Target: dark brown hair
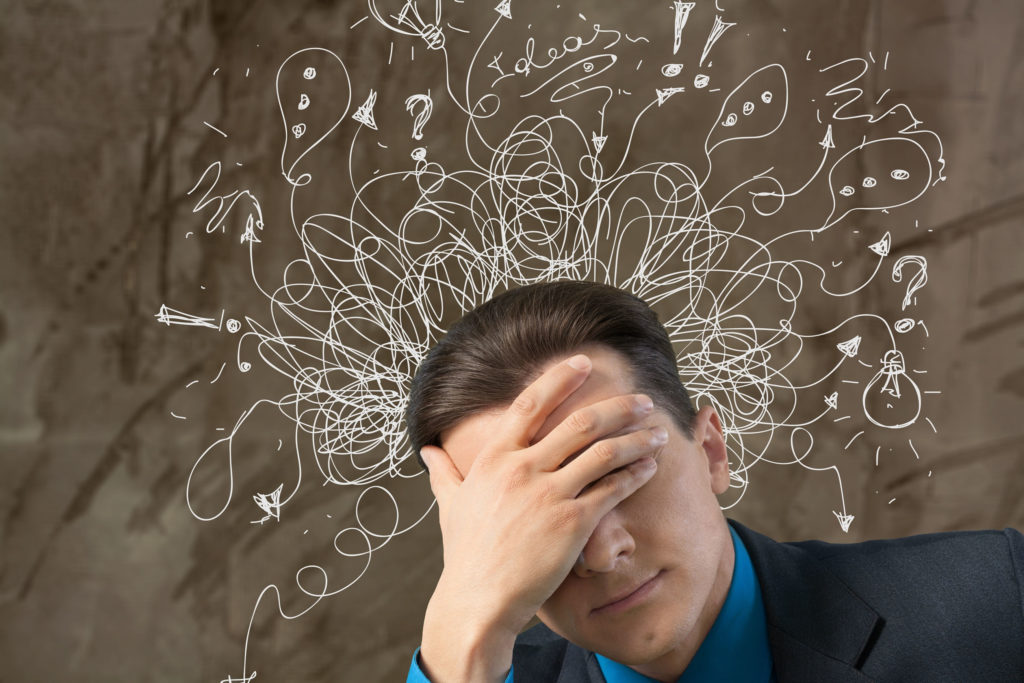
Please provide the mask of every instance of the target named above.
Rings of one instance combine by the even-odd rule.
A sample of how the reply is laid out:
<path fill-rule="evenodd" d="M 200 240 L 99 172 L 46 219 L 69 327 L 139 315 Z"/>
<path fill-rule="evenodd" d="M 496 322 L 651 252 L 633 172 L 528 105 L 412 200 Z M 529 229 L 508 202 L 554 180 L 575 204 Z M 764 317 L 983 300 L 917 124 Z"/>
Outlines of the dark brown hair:
<path fill-rule="evenodd" d="M 642 299 L 609 285 L 579 281 L 559 281 L 525 286 L 500 294 L 470 312 L 452 326 L 421 363 L 411 383 L 406 422 L 410 443 L 416 453 L 425 445 L 439 445 L 440 433 L 473 414 L 511 404 L 515 397 L 538 376 L 543 365 L 551 359 L 595 342 L 620 353 L 631 365 L 635 391 L 646 393 L 673 418 L 680 430 L 691 438 L 695 412 L 687 391 L 679 379 L 675 354 L 667 333 L 655 313 Z"/>

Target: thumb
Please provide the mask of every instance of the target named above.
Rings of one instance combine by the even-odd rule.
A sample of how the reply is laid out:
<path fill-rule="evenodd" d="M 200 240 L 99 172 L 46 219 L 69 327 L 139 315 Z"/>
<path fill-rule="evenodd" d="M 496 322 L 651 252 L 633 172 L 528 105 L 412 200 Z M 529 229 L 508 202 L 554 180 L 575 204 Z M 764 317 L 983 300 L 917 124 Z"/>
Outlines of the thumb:
<path fill-rule="evenodd" d="M 420 455 L 426 464 L 428 469 L 431 489 L 440 506 L 443 505 L 452 490 L 457 489 L 463 478 L 445 450 L 435 446 L 424 446 L 420 451 Z"/>

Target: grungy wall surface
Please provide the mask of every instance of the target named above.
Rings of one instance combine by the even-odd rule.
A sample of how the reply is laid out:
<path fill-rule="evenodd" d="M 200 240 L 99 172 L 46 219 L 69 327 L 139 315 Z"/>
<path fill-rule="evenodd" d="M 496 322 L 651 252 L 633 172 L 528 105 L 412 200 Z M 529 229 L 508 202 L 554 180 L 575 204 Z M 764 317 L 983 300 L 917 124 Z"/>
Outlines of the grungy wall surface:
<path fill-rule="evenodd" d="M 356 1 L 258 2 L 227 0 L 16 0 L 5 3 L 0 28 L 0 387 L 0 681 L 217 681 L 242 674 L 242 645 L 259 591 L 276 583 L 286 612 L 299 612 L 310 602 L 294 580 L 300 566 L 321 565 L 337 588 L 359 577 L 365 565 L 335 550 L 360 546 L 334 534 L 356 523 L 385 533 L 413 526 L 432 501 L 427 481 L 405 462 L 401 476 L 375 482 L 401 501 L 402 516 L 370 485 L 322 486 L 311 460 L 302 494 L 263 525 L 251 496 L 295 481 L 295 448 L 277 441 L 295 428 L 278 410 L 261 411 L 233 445 L 233 480 L 220 458 L 191 485 L 214 501 L 234 485 L 234 502 L 215 521 L 200 522 L 186 506 L 186 487 L 199 455 L 255 401 L 295 390 L 271 371 L 249 377 L 237 370 L 238 337 L 206 328 L 160 325 L 154 316 L 163 304 L 198 315 L 267 321 L 270 308 L 254 284 L 241 220 L 207 234 L 215 205 L 198 210 L 195 189 L 213 161 L 223 163 L 217 194 L 246 189 L 261 198 L 264 224 L 253 266 L 263 282 L 280 285 L 284 265 L 302 255 L 290 221 L 289 195 L 281 174 L 283 127 L 273 89 L 277 70 L 293 51 L 317 45 L 337 53 L 349 70 L 354 108 L 376 88 L 378 127 L 411 125 L 403 102 L 410 93 L 444 89 L 444 65 L 419 39 L 390 35 Z M 847 534 L 838 527 L 836 477 L 806 468 L 763 464 L 749 471 L 749 489 L 728 515 L 780 540 L 812 538 L 841 542 L 950 530 L 1024 525 L 1024 230 L 1024 11 L 1016 0 L 719 1 L 734 26 L 712 51 L 714 83 L 726 93 L 762 64 L 777 62 L 789 69 L 794 122 L 748 155 L 723 151 L 716 168 L 751 174 L 777 164 L 793 187 L 821 158 L 820 130 L 808 101 L 818 68 L 852 56 L 889 61 L 861 83 L 867 102 L 903 101 L 943 141 L 947 178 L 905 211 L 860 213 L 830 245 L 834 261 L 863 262 L 865 246 L 892 231 L 891 259 L 910 254 L 927 258 L 929 278 L 909 310 L 928 327 L 906 359 L 920 374 L 928 418 L 903 431 L 871 430 L 866 421 L 816 423 L 814 467 L 841 470 L 847 509 L 855 518 Z M 358 582 L 293 621 L 278 617 L 273 594 L 265 598 L 253 621 L 247 666 L 262 681 L 402 681 L 419 637 L 422 615 L 441 568 L 440 538 L 433 510 L 421 523 L 378 549 Z M 513 0 L 518 32 L 504 37 L 513 55 L 531 34 L 544 47 L 579 29 L 576 11 L 605 26 L 626 25 L 669 36 L 673 17 L 667 3 L 574 2 L 571 12 Z M 720 101 L 679 95 L 636 142 L 637 154 L 686 156 L 699 148 Z M 327 143 L 309 163 L 321 182 L 304 195 L 304 216 L 336 205 L 349 189 L 347 168 L 373 172 L 375 149 Z M 858 312 L 899 319 L 904 288 L 885 279 L 845 298 L 810 306 L 807 314 L 823 328 Z M 438 98 L 423 141 L 435 161 L 463 144 L 464 128 Z M 466 26 L 494 21 L 493 6 L 444 2 L 442 8 Z M 463 77 L 471 45 L 448 32 L 450 68 Z M 610 151 L 626 137 L 631 119 L 609 114 L 604 125 Z M 712 3 L 706 1 L 683 36 L 702 45 Z M 627 87 L 653 92 L 658 70 L 637 68 Z M 746 225 L 762 239 L 788 228 L 754 217 Z M 800 356 L 809 363 L 835 353 L 831 336 Z M 785 437 L 772 444 L 769 459 L 793 460 Z M 519 119 L 532 111 L 511 97 L 508 111 Z M 353 264 L 336 263 L 339 279 L 356 277 Z M 842 386 L 835 376 L 820 387 L 822 398 Z M 691 78 L 698 53 L 687 53 L 683 71 Z M 307 573 L 303 586 L 316 593 L 318 577 Z M 858 428 L 871 432 L 849 446 Z M 660 312 L 684 305 L 670 298 Z M 384 207 L 402 198 L 376 197 Z"/>

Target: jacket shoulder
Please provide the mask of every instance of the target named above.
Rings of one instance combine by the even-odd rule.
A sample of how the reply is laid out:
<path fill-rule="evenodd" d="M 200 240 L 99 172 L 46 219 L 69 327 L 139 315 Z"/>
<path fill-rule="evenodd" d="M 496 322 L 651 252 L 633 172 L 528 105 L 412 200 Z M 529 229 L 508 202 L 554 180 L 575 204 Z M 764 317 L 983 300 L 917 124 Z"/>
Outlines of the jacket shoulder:
<path fill-rule="evenodd" d="M 764 594 L 769 625 L 827 653 L 845 655 L 847 663 L 875 680 L 1020 680 L 1024 667 L 1024 608 L 1024 538 L 1017 529 L 940 533 L 847 544 L 835 544 L 816 541 L 781 543 L 743 529 Z M 877 616 L 877 620 L 862 619 L 858 631 L 844 614 L 866 615 L 865 608 Z M 848 648 L 853 637 L 858 647 Z"/>
<path fill-rule="evenodd" d="M 1017 529 L 1008 528 L 1001 530 L 961 531 L 924 534 L 892 539 L 873 540 L 856 543 L 829 543 L 815 540 L 795 542 L 786 544 L 806 551 L 816 559 L 828 564 L 855 562 L 859 559 L 875 562 L 912 558 L 950 561 L 956 564 L 1004 564 L 1019 570 L 1024 559 L 1024 537 Z"/>
<path fill-rule="evenodd" d="M 1001 587 L 1003 596 L 1014 595 L 1019 606 L 1019 579 L 1024 571 L 1024 538 L 1018 530 L 1008 528 L 1001 530 L 932 533 L 901 538 L 846 544 L 834 544 L 817 541 L 807 541 L 789 544 L 803 550 L 820 562 L 859 593 L 877 595 L 883 585 L 891 598 L 897 589 L 908 597 L 926 594 L 944 593 L 950 589 L 963 590 L 968 594 L 980 591 L 991 596 L 993 590 Z"/>

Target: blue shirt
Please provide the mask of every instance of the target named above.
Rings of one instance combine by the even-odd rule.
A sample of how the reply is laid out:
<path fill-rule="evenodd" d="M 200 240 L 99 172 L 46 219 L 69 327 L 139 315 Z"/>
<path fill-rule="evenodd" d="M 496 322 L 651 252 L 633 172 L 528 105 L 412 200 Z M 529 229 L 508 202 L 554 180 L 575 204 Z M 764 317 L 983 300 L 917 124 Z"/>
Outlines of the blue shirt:
<path fill-rule="evenodd" d="M 702 683 L 716 681 L 727 681 L 769 683 L 775 681 L 763 600 L 758 580 L 746 549 L 735 530 L 729 526 L 735 552 L 735 563 L 730 587 L 720 613 L 683 674 L 677 679 L 677 683 Z M 658 683 L 626 666 L 596 653 L 600 668 L 608 683 Z M 420 668 L 417 647 L 407 679 L 407 683 L 431 683 Z M 513 673 L 511 668 L 504 683 L 513 683 Z"/>

